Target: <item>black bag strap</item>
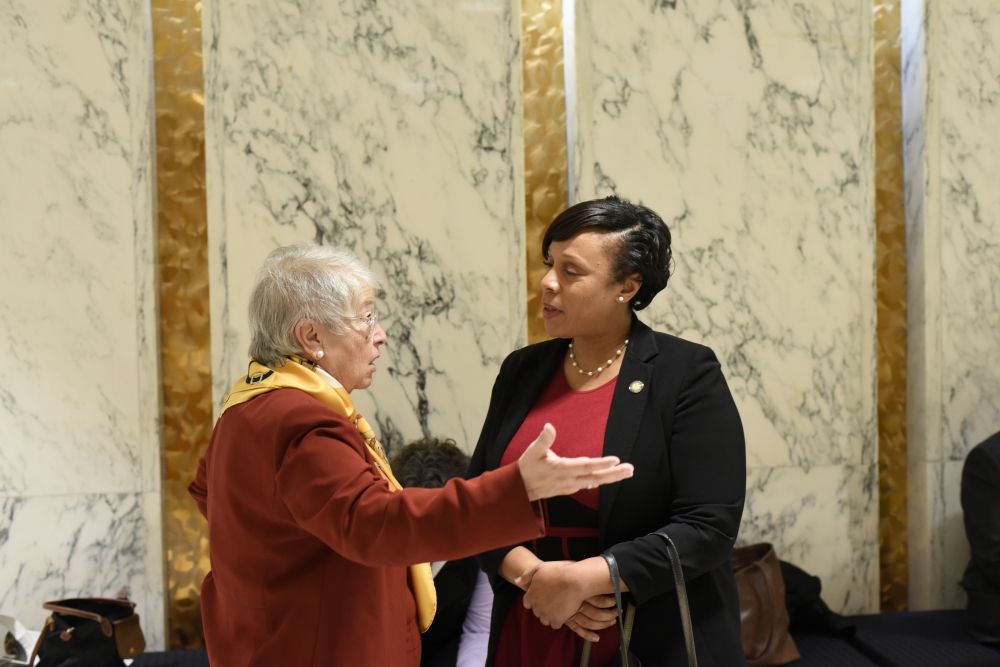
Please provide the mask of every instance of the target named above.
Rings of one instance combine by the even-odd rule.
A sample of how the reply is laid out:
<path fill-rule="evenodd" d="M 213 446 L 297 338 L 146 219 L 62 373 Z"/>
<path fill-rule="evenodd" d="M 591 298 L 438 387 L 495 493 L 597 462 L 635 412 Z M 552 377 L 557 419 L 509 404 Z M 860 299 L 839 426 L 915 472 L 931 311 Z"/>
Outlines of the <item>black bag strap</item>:
<path fill-rule="evenodd" d="M 636 609 L 635 605 L 629 604 L 625 615 L 624 636 L 624 641 L 626 652 L 628 649 L 630 636 L 632 631 Z M 592 641 L 585 640 L 583 646 L 580 663 L 580 667 L 590 667 L 590 663 L 592 648 Z M 637 663 L 633 666 L 629 667 L 641 667 L 633 657 L 628 660 Z"/>
<path fill-rule="evenodd" d="M 610 572 L 616 601 L 617 611 L 617 621 L 621 644 L 621 667 L 629 667 L 629 661 L 627 641 L 623 619 L 624 618 L 623 611 L 621 593 L 621 584 L 619 570 L 615 557 L 609 553 L 602 554 L 608 565 Z"/>
<path fill-rule="evenodd" d="M 672 539 L 663 531 L 657 531 L 652 534 L 658 535 L 665 540 L 676 587 L 688 659 L 688 667 L 697 667 L 697 658 L 687 592 L 679 555 Z M 614 580 L 616 575 L 614 570 L 612 576 Z M 616 583 L 616 592 L 620 586 Z"/>

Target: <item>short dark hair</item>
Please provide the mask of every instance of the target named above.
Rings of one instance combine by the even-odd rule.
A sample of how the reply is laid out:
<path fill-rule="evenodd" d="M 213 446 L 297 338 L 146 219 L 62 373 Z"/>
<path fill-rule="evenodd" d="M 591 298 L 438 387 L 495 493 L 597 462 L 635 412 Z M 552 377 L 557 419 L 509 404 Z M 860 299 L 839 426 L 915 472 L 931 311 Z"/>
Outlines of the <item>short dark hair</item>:
<path fill-rule="evenodd" d="M 550 243 L 565 241 L 584 231 L 603 231 L 618 235 L 612 263 L 613 280 L 620 282 L 636 272 L 642 276 L 642 284 L 630 303 L 633 310 L 642 310 L 667 284 L 672 267 L 671 235 L 668 227 L 658 214 L 644 206 L 633 204 L 616 196 L 610 196 L 603 199 L 580 202 L 562 212 L 547 229 L 542 242 L 543 256 L 548 259 Z"/>
<path fill-rule="evenodd" d="M 453 439 L 422 438 L 407 445 L 392 459 L 391 466 L 394 475 L 403 487 L 441 488 L 453 477 L 465 477 L 470 463 L 469 457 L 458 448 Z"/>

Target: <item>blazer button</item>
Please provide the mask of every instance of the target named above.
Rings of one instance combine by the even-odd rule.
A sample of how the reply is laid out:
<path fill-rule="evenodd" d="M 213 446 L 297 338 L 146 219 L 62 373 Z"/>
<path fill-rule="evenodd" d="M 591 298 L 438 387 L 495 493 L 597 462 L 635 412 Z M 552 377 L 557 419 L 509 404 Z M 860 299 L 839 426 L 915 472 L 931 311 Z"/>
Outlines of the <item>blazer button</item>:
<path fill-rule="evenodd" d="M 640 381 L 633 381 L 629 386 L 629 390 L 633 393 L 638 393 L 644 388 L 644 383 Z"/>

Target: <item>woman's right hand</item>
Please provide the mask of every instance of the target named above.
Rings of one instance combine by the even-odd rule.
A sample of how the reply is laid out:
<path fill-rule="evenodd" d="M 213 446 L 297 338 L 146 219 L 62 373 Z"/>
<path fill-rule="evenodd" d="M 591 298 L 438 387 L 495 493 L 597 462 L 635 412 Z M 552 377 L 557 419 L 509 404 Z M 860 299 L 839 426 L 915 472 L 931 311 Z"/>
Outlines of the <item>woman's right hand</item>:
<path fill-rule="evenodd" d="M 539 436 L 526 450 L 517 463 L 530 501 L 559 496 L 571 495 L 583 489 L 616 482 L 632 477 L 634 467 L 628 463 L 621 463 L 617 457 L 588 458 L 562 458 L 550 450 L 557 434 L 552 424 L 546 424 Z"/>
<path fill-rule="evenodd" d="M 615 624 L 617 617 L 615 596 L 601 595 L 589 599 L 583 604 L 579 612 L 568 620 L 565 625 L 585 640 L 593 642 L 599 641 L 600 637 L 596 631 L 605 629 Z"/>

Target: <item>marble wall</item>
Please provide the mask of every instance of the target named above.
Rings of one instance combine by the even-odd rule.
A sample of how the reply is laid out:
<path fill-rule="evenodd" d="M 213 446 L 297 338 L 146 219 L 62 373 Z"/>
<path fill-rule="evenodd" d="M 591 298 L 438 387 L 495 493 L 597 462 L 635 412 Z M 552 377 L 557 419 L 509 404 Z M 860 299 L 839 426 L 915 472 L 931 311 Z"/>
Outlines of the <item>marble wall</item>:
<path fill-rule="evenodd" d="M 710 345 L 718 354 L 744 420 L 750 468 L 741 542 L 770 541 L 780 556 L 823 578 L 825 600 L 840 613 L 875 612 L 878 608 L 878 518 L 875 335 L 872 12 L 870 0 L 763 0 L 755 3 L 694 1 L 609 3 L 577 1 L 577 124 L 574 201 L 615 193 L 654 208 L 666 220 L 674 235 L 676 275 L 643 317 L 657 329 Z"/>
<path fill-rule="evenodd" d="M 995 183 L 1000 164 L 1000 140 L 995 132 L 1000 120 L 1000 0 L 980 0 L 952 3 L 935 0 L 903 0 L 904 114 L 906 148 L 910 318 L 908 431 L 910 444 L 909 496 L 911 608 L 963 607 L 965 595 L 957 585 L 969 557 L 959 498 L 961 467 L 970 448 L 1000 429 L 1000 248 L 995 241 L 1000 230 L 1000 192 Z"/>
<path fill-rule="evenodd" d="M 711 345 L 718 353 L 745 421 L 750 468 L 741 542 L 771 540 L 781 556 L 822 577 L 826 602 L 842 613 L 875 611 L 878 605 L 872 31 L 871 2 L 855 0 L 672 1 L 612 3 L 575 0 L 570 90 L 572 201 L 617 193 L 660 211 L 675 235 L 676 275 L 644 317 L 658 329 Z M 255 271 L 269 250 L 288 243 L 315 242 L 348 246 L 370 262 L 386 287 L 378 308 L 389 338 L 373 388 L 357 399 L 391 449 L 422 435 L 448 436 L 473 448 L 502 356 L 526 342 L 525 206 L 520 3 L 514 0 L 255 3 L 209 0 L 203 4 L 213 389 L 216 408 L 246 365 L 246 301 Z M 0 611 L 39 627 L 43 599 L 132 589 L 151 648 L 163 643 L 159 398 L 148 5 L 138 0 L 57 0 L 57 5 L 0 0 L 0 351 Z M 967 553 L 957 496 L 961 464 L 969 448 L 1000 427 L 1000 251 L 993 240 L 1000 215 L 996 149 L 1000 0 L 903 1 L 909 283 L 910 601 L 914 608 L 960 605 L 958 582 Z"/>
<path fill-rule="evenodd" d="M 356 395 L 360 411 L 373 421 L 390 449 L 423 435 L 448 436 L 470 450 L 478 437 L 494 377 L 505 354 L 525 341 L 523 146 L 519 5 L 511 0 L 347 2 L 245 3 L 234 0 L 210 0 L 204 4 L 206 127 L 214 392 L 217 406 L 247 367 L 246 304 L 255 272 L 270 249 L 292 243 L 315 242 L 347 246 L 369 261 L 386 288 L 378 304 L 380 320 L 389 337 L 371 390 Z"/>
<path fill-rule="evenodd" d="M 0 1 L 0 356 L 4 366 L 0 379 L 0 613 L 16 616 L 29 627 L 40 628 L 46 616 L 41 602 L 66 596 L 113 594 L 126 584 L 137 603 L 149 647 L 163 646 L 163 615 L 154 239 L 151 159 L 149 28 L 147 5 L 139 0 L 107 0 L 38 2 Z"/>
<path fill-rule="evenodd" d="M 774 541 L 781 556 L 823 577 L 827 602 L 842 612 L 875 611 L 878 602 L 871 13 L 869 2 L 663 3 L 606 6 L 581 0 L 576 4 L 575 98 L 574 201 L 615 192 L 655 207 L 670 223 L 676 238 L 677 276 L 647 316 L 658 328 L 712 345 L 719 353 L 746 422 L 751 467 L 743 541 Z M 448 435 L 471 449 L 483 419 L 492 380 L 505 352 L 524 343 L 525 310 L 519 2 L 480 0 L 444 5 L 431 3 L 254 5 L 215 0 L 205 4 L 206 118 L 215 397 L 217 406 L 246 364 L 245 307 L 254 272 L 267 252 L 282 244 L 313 241 L 346 244 L 370 261 L 387 288 L 379 306 L 390 338 L 375 385 L 358 401 L 393 447 L 423 434 Z"/>

